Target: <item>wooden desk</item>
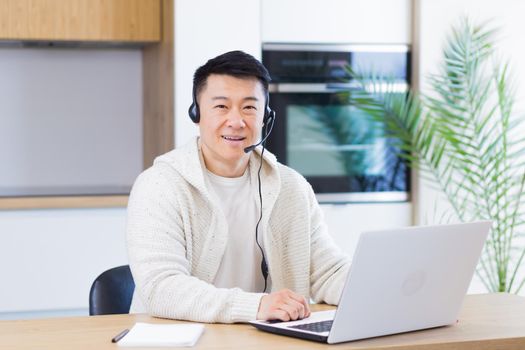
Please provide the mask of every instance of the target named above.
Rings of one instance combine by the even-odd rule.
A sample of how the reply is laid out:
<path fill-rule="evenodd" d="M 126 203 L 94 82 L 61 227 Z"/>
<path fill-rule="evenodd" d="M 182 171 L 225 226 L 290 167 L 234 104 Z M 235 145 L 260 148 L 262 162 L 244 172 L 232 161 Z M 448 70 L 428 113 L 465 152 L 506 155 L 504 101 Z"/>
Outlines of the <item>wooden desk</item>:
<path fill-rule="evenodd" d="M 471 349 L 481 350 L 488 349 L 525 349 L 525 298 L 507 294 L 467 295 L 458 325 L 334 345 L 329 345 L 261 332 L 246 324 L 225 325 L 221 324 L 207 324 L 205 330 L 195 348 L 200 349 L 316 349 L 320 348 L 355 349 L 401 349 L 448 350 Z M 105 316 L 81 317 L 29 320 L 0 321 L 0 349 L 118 349 L 117 345 L 110 342 L 111 338 L 122 330 L 131 327 L 135 322 L 172 323 L 177 321 L 165 320 L 142 315 L 111 315 Z M 318 310 L 330 308 L 324 305 L 316 305 L 314 309 Z"/>

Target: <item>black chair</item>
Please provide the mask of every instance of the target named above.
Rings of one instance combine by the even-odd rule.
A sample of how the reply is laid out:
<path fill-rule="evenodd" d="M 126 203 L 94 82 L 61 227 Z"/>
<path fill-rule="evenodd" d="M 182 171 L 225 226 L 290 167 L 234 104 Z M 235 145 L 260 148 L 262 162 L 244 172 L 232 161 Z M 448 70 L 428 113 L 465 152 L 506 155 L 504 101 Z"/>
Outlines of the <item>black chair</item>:
<path fill-rule="evenodd" d="M 135 286 L 129 265 L 125 265 L 110 269 L 104 272 L 96 278 L 91 287 L 89 297 L 89 315 L 95 315 L 118 314 L 128 314 L 130 307 Z"/>

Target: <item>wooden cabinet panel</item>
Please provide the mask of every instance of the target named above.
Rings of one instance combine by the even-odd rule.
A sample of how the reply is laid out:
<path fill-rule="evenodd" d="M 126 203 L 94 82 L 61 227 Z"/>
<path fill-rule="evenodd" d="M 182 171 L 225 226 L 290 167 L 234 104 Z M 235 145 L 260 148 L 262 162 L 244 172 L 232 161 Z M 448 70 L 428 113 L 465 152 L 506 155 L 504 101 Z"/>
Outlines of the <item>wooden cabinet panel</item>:
<path fill-rule="evenodd" d="M 156 157 L 173 149 L 174 145 L 174 23 L 173 15 L 174 11 L 174 0 L 162 0 L 162 31 L 160 43 L 143 47 L 143 115 L 144 169 L 150 167 Z"/>
<path fill-rule="evenodd" d="M 12 197 L 0 198 L 0 210 L 40 209 L 61 208 L 101 208 L 126 207 L 129 196 L 125 195 L 110 195 L 106 196 L 67 196 L 45 197 Z"/>
<path fill-rule="evenodd" d="M 160 41 L 161 13 L 161 7 L 160 0 L 0 0 L 0 40 L 45 40 L 68 41 L 107 41 L 130 42 L 156 42 Z"/>

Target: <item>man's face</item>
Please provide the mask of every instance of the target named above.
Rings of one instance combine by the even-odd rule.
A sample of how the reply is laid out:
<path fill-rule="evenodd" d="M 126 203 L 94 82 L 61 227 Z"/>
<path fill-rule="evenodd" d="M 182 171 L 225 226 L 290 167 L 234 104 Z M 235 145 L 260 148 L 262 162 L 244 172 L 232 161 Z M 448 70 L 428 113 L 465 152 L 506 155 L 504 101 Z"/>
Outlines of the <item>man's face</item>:
<path fill-rule="evenodd" d="M 200 114 L 200 120 L 199 124 L 202 149 L 206 162 L 221 162 L 227 164 L 234 164 L 243 159 L 247 159 L 248 155 L 244 153 L 244 148 L 258 142 L 263 120 L 265 104 L 265 95 L 262 84 L 255 78 L 238 78 L 227 75 L 212 74 L 207 79 L 205 87 L 199 94 L 198 99 Z"/>

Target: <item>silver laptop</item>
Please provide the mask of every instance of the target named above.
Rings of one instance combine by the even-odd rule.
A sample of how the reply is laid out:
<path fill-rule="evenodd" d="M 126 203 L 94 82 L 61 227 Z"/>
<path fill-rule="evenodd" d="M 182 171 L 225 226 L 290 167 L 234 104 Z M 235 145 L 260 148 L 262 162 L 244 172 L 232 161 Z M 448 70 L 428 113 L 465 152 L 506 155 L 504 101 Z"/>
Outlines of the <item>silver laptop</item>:
<path fill-rule="evenodd" d="M 335 343 L 455 324 L 465 295 L 468 288 L 492 223 L 488 220 L 472 223 L 404 228 L 363 233 L 360 237 L 337 310 L 314 312 L 307 319 L 287 322 L 265 321 L 252 321 L 251 324 L 259 329 L 284 335 L 330 343 Z"/>

